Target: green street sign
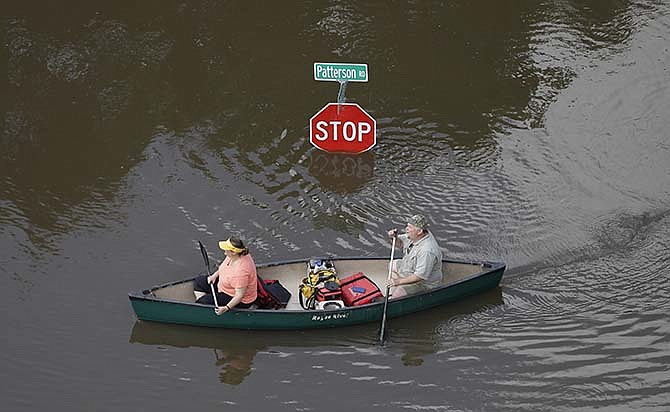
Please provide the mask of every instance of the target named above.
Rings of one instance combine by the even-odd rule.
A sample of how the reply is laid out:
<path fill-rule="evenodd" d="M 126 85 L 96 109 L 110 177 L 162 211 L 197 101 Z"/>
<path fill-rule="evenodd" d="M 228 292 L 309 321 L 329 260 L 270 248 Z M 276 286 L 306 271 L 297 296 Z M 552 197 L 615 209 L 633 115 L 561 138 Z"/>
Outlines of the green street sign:
<path fill-rule="evenodd" d="M 354 82 L 368 82 L 368 69 L 367 64 L 347 63 L 324 63 L 314 62 L 314 79 L 318 81 L 336 81 L 341 82 L 345 81 Z"/>

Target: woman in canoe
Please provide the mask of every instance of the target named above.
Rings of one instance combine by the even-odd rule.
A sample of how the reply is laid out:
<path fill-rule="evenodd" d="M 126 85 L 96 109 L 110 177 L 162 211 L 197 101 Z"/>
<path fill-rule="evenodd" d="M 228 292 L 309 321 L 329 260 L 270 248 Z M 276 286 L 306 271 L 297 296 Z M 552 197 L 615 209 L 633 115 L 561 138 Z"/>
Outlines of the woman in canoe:
<path fill-rule="evenodd" d="M 195 279 L 194 292 L 197 303 L 214 305 L 214 300 L 210 284 L 214 284 L 218 306 L 215 310 L 220 315 L 234 308 L 249 308 L 257 298 L 257 273 L 254 261 L 248 249 L 238 237 L 230 237 L 229 239 L 219 242 L 219 246 L 224 252 L 226 256 L 216 272 L 209 276 L 203 275 L 199 276 Z"/>

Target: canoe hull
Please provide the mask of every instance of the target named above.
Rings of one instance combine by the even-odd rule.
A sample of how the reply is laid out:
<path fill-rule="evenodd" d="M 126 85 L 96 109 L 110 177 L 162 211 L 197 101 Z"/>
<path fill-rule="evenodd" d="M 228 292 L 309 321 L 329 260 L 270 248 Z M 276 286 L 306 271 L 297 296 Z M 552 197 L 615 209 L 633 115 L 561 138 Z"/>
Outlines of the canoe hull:
<path fill-rule="evenodd" d="M 278 330 L 328 328 L 346 326 L 381 321 L 383 309 L 383 301 L 356 307 L 348 307 L 336 310 L 272 310 L 246 309 L 234 310 L 217 317 L 211 306 L 194 303 L 155 298 L 145 293 L 132 293 L 128 295 L 132 306 L 139 320 L 209 327 L 240 329 L 257 329 Z M 505 267 L 502 263 L 488 262 L 482 265 L 482 271 L 459 281 L 425 293 L 389 300 L 387 316 L 392 318 L 409 314 L 452 302 L 497 287 L 502 277 Z"/>

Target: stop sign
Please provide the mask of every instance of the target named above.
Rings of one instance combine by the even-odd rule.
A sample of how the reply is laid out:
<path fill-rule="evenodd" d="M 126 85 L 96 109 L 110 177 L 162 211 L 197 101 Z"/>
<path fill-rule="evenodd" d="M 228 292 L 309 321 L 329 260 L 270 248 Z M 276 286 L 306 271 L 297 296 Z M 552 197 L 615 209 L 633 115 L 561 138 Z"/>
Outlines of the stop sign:
<path fill-rule="evenodd" d="M 310 119 L 310 141 L 315 147 L 328 152 L 355 153 L 362 153 L 372 148 L 376 143 L 376 121 L 356 103 L 330 103 L 325 106 Z"/>

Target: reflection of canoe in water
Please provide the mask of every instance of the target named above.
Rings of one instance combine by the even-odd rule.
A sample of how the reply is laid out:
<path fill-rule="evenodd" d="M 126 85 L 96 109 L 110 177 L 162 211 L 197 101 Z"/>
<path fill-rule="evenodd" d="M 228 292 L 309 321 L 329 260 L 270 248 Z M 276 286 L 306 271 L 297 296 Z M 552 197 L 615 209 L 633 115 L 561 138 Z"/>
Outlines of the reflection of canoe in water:
<path fill-rule="evenodd" d="M 307 259 L 258 265 L 258 272 L 264 279 L 277 279 L 293 294 L 286 309 L 274 310 L 252 309 L 236 309 L 217 317 L 211 306 L 195 303 L 193 292 L 193 279 L 185 280 L 154 287 L 142 292 L 129 294 L 130 301 L 138 318 L 142 320 L 191 325 L 240 329 L 300 329 L 336 327 L 381 321 L 384 303 L 380 302 L 332 310 L 305 310 L 300 307 L 297 286 L 306 275 Z M 443 260 L 444 285 L 426 292 L 389 300 L 387 316 L 392 318 L 424 310 L 458 300 L 497 287 L 505 269 L 504 262 L 464 262 L 452 260 Z M 388 259 L 375 257 L 337 258 L 333 260 L 338 276 L 342 278 L 361 271 L 384 290 L 388 271 Z"/>
<path fill-rule="evenodd" d="M 346 334 L 342 334 L 340 329 L 297 330 L 272 330 L 262 331 L 219 329 L 183 326 L 137 320 L 134 325 L 129 338 L 129 343 L 163 347 L 184 348 L 201 348 L 213 350 L 212 360 L 219 370 L 219 381 L 232 385 L 238 385 L 248 376 L 254 373 L 255 356 L 259 353 L 297 353 L 301 356 L 320 356 L 312 348 L 327 348 L 326 353 L 339 349 L 348 352 L 354 348 L 364 348 L 378 343 L 378 324 L 366 324 L 349 327 Z M 389 328 L 390 338 L 402 352 L 402 362 L 408 366 L 421 365 L 424 357 L 436 352 L 445 338 L 441 331 L 451 323 L 458 319 L 468 322 L 478 318 L 477 314 L 488 311 L 503 304 L 501 288 L 495 288 L 460 301 L 456 304 L 437 307 L 409 316 L 394 320 Z M 487 321 L 496 321 L 492 318 Z"/>

